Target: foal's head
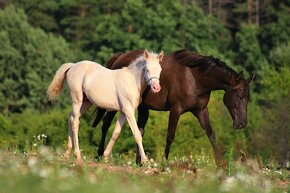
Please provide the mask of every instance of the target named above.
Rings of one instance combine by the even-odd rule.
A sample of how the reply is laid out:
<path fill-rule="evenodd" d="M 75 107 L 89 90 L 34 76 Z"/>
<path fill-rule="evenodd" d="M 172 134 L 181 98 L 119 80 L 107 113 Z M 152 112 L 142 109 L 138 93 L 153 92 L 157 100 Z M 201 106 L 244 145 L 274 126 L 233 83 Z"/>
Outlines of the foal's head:
<path fill-rule="evenodd" d="M 148 50 L 146 49 L 143 54 L 143 56 L 145 60 L 144 71 L 145 75 L 145 79 L 148 85 L 154 93 L 158 93 L 161 89 L 160 83 L 159 79 L 160 79 L 161 68 L 160 63 L 161 62 L 164 55 L 163 51 L 161 51 L 158 55 L 153 53 L 148 52 Z"/>
<path fill-rule="evenodd" d="M 249 85 L 253 79 L 254 79 L 255 75 L 252 75 L 247 79 L 244 78 L 242 73 L 239 73 L 234 79 L 234 86 L 228 88 L 225 92 L 223 100 L 229 111 L 233 120 L 233 127 L 237 129 L 239 129 L 245 127 L 247 123 L 247 104 L 249 100 Z"/>

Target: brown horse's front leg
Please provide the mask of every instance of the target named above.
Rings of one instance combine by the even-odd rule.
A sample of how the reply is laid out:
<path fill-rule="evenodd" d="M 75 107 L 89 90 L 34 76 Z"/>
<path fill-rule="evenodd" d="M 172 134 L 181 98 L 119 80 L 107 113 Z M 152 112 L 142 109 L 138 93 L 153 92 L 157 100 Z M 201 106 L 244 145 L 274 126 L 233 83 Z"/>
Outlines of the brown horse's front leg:
<path fill-rule="evenodd" d="M 220 153 L 216 140 L 215 134 L 211 127 L 210 122 L 208 110 L 207 108 L 203 108 L 205 109 L 201 109 L 193 111 L 192 113 L 197 117 L 200 124 L 203 129 L 205 130 L 208 137 L 213 148 L 215 157 L 215 161 L 218 168 L 222 168 L 225 169 L 225 163 L 221 158 Z"/>
<path fill-rule="evenodd" d="M 142 136 L 143 139 L 144 134 L 145 126 L 147 122 L 149 115 L 149 109 L 141 105 L 139 105 L 138 110 L 138 119 L 137 124 Z M 141 164 L 141 157 L 137 143 L 136 145 L 136 164 Z"/>
<path fill-rule="evenodd" d="M 99 157 L 103 156 L 105 144 L 106 137 L 108 130 L 111 125 L 113 119 L 117 112 L 118 111 L 113 111 L 111 112 L 107 112 L 103 120 L 102 131 L 102 135 L 100 143 L 98 149 L 98 155 Z"/>
<path fill-rule="evenodd" d="M 168 126 L 167 136 L 166 143 L 165 154 L 165 158 L 168 159 L 171 145 L 173 143 L 175 136 L 176 129 L 182 110 L 181 112 L 181 108 L 177 107 L 175 107 L 170 110 Z"/>

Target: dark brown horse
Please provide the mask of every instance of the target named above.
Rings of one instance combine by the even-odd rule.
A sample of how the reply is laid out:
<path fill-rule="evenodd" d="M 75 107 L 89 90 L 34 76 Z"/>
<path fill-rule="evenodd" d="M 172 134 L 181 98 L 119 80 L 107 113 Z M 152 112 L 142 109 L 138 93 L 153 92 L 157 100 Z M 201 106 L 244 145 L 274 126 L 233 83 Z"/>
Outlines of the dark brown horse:
<path fill-rule="evenodd" d="M 160 84 L 162 88 L 159 93 L 152 93 L 148 88 L 144 93 L 142 103 L 138 109 L 138 126 L 143 136 L 146 122 L 148 121 L 149 109 L 161 111 L 170 111 L 166 143 L 165 154 L 166 159 L 168 159 L 171 145 L 174 139 L 177 125 L 180 115 L 186 112 L 191 112 L 198 120 L 201 126 L 205 131 L 210 141 L 214 151 L 216 165 L 221 166 L 221 162 L 219 150 L 216 141 L 215 134 L 211 126 L 207 107 L 210 97 L 211 91 L 216 90 L 224 90 L 225 92 L 223 99 L 224 103 L 228 109 L 233 120 L 233 128 L 242 128 L 246 126 L 247 122 L 247 105 L 249 98 L 249 85 L 255 76 L 253 74 L 246 80 L 241 73 L 237 73 L 229 67 L 223 62 L 210 56 L 204 56 L 185 50 L 174 52 L 163 59 L 161 63 L 162 71 L 160 78 Z M 108 68 L 117 69 L 126 66 L 143 52 L 142 50 L 138 50 L 116 55 L 108 62 Z M 117 112 L 108 112 L 104 118 L 102 129 L 102 138 L 97 152 L 100 157 L 103 153 L 106 134 L 113 118 Z M 106 112 L 105 110 L 99 109 L 95 120 L 93 126 L 98 124 Z M 137 154 L 136 163 L 141 162 L 138 150 Z"/>

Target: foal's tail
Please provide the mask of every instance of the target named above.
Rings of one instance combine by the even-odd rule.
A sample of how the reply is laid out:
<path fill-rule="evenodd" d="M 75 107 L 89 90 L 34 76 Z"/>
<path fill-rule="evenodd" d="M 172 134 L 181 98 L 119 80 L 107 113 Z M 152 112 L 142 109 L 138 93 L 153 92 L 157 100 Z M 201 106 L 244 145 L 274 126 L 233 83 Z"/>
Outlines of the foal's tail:
<path fill-rule="evenodd" d="M 59 95 L 61 90 L 62 90 L 65 78 L 66 78 L 66 72 L 70 69 L 73 64 L 74 63 L 65 63 L 59 68 L 55 74 L 54 78 L 53 79 L 48 88 L 47 93 L 49 100 L 55 100 Z"/>

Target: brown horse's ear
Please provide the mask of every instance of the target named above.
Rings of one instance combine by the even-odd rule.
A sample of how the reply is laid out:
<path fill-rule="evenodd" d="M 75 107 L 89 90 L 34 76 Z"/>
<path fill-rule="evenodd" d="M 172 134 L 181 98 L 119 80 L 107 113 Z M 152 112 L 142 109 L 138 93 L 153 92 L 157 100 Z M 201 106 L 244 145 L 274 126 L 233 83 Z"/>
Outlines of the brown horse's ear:
<path fill-rule="evenodd" d="M 242 72 L 241 70 L 238 74 L 240 78 L 244 78 L 243 70 Z"/>
<path fill-rule="evenodd" d="M 251 76 L 247 79 L 247 83 L 249 84 L 255 79 L 256 75 L 257 74 L 253 73 L 249 75 Z"/>
<path fill-rule="evenodd" d="M 237 85 L 238 84 L 239 84 L 242 79 L 244 78 L 243 71 L 242 71 L 240 72 L 239 72 L 235 79 Z"/>
<path fill-rule="evenodd" d="M 162 61 L 164 54 L 164 53 L 165 52 L 161 51 L 158 56 L 159 61 Z"/>
<path fill-rule="evenodd" d="M 146 48 L 143 54 L 143 56 L 146 60 L 149 56 L 149 53 L 147 49 Z"/>

